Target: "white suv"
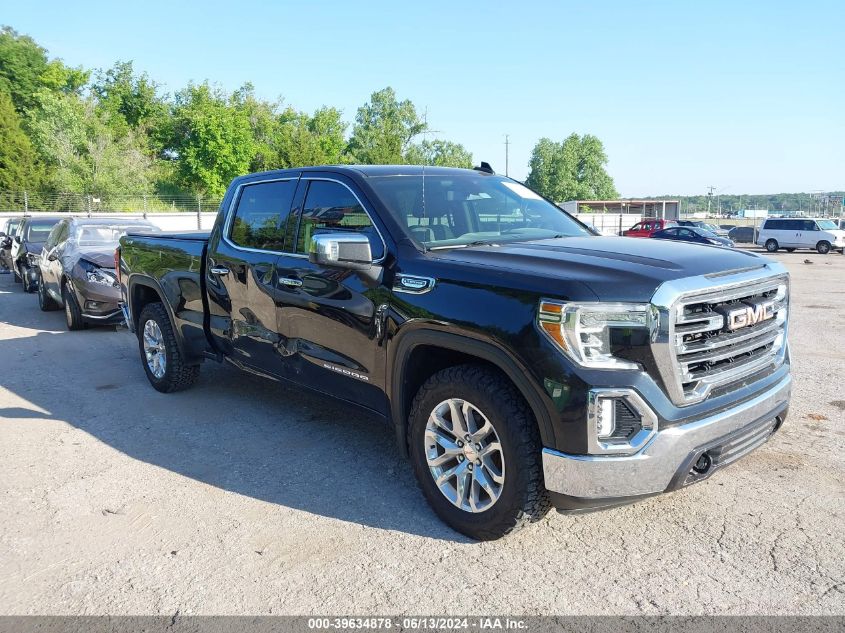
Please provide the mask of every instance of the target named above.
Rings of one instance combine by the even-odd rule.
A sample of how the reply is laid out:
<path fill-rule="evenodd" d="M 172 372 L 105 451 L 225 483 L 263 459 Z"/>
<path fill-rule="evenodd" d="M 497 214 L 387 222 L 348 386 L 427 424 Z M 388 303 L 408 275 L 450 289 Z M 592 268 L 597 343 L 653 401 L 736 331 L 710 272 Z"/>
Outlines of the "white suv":
<path fill-rule="evenodd" d="M 845 230 L 841 230 L 834 220 L 826 219 L 805 219 L 771 218 L 765 220 L 758 232 L 757 245 L 765 247 L 767 251 L 773 253 L 782 248 L 790 252 L 800 248 L 817 250 L 821 254 L 827 254 L 831 249 L 838 250 L 845 250 Z"/>

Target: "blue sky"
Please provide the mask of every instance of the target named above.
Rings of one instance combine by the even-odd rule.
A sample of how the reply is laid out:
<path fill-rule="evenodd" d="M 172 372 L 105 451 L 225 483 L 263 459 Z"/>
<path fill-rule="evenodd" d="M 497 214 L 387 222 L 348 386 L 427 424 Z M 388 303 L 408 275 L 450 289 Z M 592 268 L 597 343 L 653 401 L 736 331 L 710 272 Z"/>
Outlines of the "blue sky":
<path fill-rule="evenodd" d="M 845 189 L 845 1 L 676 2 L 439 2 L 197 2 L 27 2 L 0 0 L 0 21 L 30 35 L 70 65 L 107 69 L 117 60 L 131 60 L 170 91 L 207 78 L 230 91 L 251 80 L 259 95 L 310 111 L 324 104 L 341 107 L 348 122 L 372 92 L 388 85 L 426 111 L 432 127 L 504 172 L 504 134 L 511 134 L 510 175 L 524 179 L 531 149 L 540 136 L 560 140 L 573 132 L 595 134 L 603 140 L 609 156 L 609 170 L 623 196 L 704 193 L 709 184 L 728 194 Z"/>

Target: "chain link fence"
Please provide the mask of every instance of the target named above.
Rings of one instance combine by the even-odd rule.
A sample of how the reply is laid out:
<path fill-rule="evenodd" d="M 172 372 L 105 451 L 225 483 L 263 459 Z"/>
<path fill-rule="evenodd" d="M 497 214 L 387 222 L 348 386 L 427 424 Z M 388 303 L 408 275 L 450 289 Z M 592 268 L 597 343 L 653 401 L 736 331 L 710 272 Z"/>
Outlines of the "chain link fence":
<path fill-rule="evenodd" d="M 89 212 L 212 212 L 218 209 L 221 199 L 188 194 L 167 195 L 145 194 L 114 194 L 110 195 L 52 192 L 0 191 L 0 211 L 15 212 L 57 211 L 82 213 Z"/>

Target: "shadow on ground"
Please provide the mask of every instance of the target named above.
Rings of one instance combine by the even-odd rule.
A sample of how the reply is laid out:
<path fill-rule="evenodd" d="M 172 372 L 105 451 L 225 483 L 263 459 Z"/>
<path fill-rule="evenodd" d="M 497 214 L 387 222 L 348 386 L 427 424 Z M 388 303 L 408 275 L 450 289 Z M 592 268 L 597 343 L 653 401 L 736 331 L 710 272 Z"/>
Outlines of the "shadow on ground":
<path fill-rule="evenodd" d="M 125 330 L 93 329 L 77 332 L 65 332 L 62 312 L 40 313 L 34 298 L 0 278 L 0 290 L 8 291 L 0 301 L 0 322 L 33 330 L 17 338 L 0 339 L 0 358 L 19 369 L 5 375 L 2 386 L 32 405 L 30 409 L 17 403 L 0 411 L 0 425 L 12 420 L 53 419 L 73 425 L 132 458 L 232 492 L 327 517 L 388 530 L 396 530 L 445 540 L 468 541 L 436 519 L 417 488 L 410 466 L 396 449 L 393 431 L 381 419 L 301 388 L 252 376 L 225 365 L 206 361 L 197 385 L 186 393 L 160 394 L 150 387 L 142 370 L 134 336 Z"/>

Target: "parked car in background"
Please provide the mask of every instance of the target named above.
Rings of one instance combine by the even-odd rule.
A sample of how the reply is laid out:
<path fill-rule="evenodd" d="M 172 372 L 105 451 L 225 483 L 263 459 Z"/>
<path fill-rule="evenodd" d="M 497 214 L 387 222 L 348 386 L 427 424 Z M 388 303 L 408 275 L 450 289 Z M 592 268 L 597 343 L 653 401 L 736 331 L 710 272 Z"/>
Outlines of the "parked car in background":
<path fill-rule="evenodd" d="M 755 240 L 755 228 L 751 226 L 736 226 L 728 231 L 728 238 L 735 243 L 749 243 L 753 244 Z"/>
<path fill-rule="evenodd" d="M 830 219 L 812 219 L 768 218 L 763 223 L 760 228 L 756 243 L 771 253 L 777 252 L 781 247 L 790 252 L 799 248 L 804 249 L 813 249 L 822 254 L 826 254 L 832 250 L 845 250 L 845 230 L 840 229 L 836 222 Z"/>
<path fill-rule="evenodd" d="M 45 242 L 54 226 L 66 216 L 53 216 L 49 217 L 41 216 L 27 216 L 23 220 L 15 237 L 12 244 L 12 268 L 15 274 L 15 279 L 21 281 L 24 292 L 34 292 L 37 286 L 38 272 L 38 258 Z"/>
<path fill-rule="evenodd" d="M 0 231 L 0 273 L 6 273 L 12 271 L 13 267 L 11 252 L 14 238 L 16 235 L 24 217 L 12 217 L 7 220 L 3 231 Z"/>
<path fill-rule="evenodd" d="M 635 237 L 651 237 L 654 232 L 673 226 L 677 225 L 677 221 L 660 219 L 647 219 L 636 224 L 628 230 L 622 232 L 622 236 Z"/>
<path fill-rule="evenodd" d="M 729 231 L 737 226 L 733 224 L 721 224 L 720 223 L 719 228 Z"/>
<path fill-rule="evenodd" d="M 91 323 L 106 325 L 122 322 L 122 313 L 120 309 L 121 290 L 114 271 L 115 264 L 114 253 L 120 237 L 130 230 L 134 232 L 155 232 L 159 229 L 146 220 L 127 220 L 104 218 L 93 219 L 69 217 L 56 224 L 50 233 L 38 259 L 38 299 L 41 310 L 46 311 L 64 308 L 68 330 L 79 330 Z"/>
<path fill-rule="evenodd" d="M 692 220 L 680 220 L 676 223 L 680 226 L 694 227 L 706 230 L 720 237 L 727 237 L 729 231 L 727 230 L 716 226 L 710 223 Z"/>
<path fill-rule="evenodd" d="M 728 247 L 734 247 L 734 243 L 730 239 L 717 236 L 716 234 L 701 228 L 688 226 L 670 227 L 670 228 L 655 232 L 651 237 L 655 239 L 665 239 Z"/>

